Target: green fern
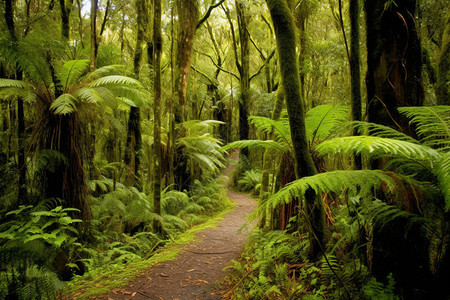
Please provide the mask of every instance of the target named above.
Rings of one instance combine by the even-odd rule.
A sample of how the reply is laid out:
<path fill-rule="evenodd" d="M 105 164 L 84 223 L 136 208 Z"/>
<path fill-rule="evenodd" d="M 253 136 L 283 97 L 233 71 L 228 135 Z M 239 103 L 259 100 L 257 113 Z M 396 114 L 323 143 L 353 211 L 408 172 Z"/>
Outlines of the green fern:
<path fill-rule="evenodd" d="M 308 111 L 305 118 L 307 138 L 312 144 L 317 141 L 321 141 L 325 140 L 348 120 L 350 111 L 348 106 L 344 106 L 321 105 L 313 108 Z"/>
<path fill-rule="evenodd" d="M 450 152 L 447 152 L 447 153 L 443 155 L 439 161 L 437 163 L 434 169 L 434 173 L 436 176 L 440 186 L 440 189 L 445 200 L 445 207 L 446 211 L 450 211 Z"/>
<path fill-rule="evenodd" d="M 410 123 L 416 125 L 417 129 L 416 130 L 423 145 L 430 147 L 443 152 L 446 152 L 450 150 L 450 106 L 434 106 L 432 107 L 425 106 L 421 107 L 402 107 L 398 109 L 400 113 L 411 119 Z"/>

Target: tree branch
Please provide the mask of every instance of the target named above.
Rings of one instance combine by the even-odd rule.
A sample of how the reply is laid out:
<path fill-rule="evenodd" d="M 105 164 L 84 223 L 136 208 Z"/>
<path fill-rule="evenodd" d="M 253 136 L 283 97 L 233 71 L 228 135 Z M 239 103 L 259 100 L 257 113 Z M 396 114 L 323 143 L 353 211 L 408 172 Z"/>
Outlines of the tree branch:
<path fill-rule="evenodd" d="M 209 7 L 207 12 L 206 13 L 198 22 L 196 26 L 196 29 L 198 29 L 209 17 L 213 9 L 221 5 L 225 0 L 220 0 L 218 3 L 214 4 L 213 4 Z"/>
<path fill-rule="evenodd" d="M 103 20 L 101 27 L 100 34 L 98 35 L 102 36 L 103 33 L 106 25 L 109 9 L 111 2 L 112 1 L 108 0 L 106 6 L 105 14 Z"/>

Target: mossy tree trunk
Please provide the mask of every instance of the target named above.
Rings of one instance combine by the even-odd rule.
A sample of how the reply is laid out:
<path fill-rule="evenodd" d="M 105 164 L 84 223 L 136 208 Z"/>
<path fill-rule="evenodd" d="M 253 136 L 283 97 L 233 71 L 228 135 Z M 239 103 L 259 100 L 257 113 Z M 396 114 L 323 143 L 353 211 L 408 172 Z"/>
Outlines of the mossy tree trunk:
<path fill-rule="evenodd" d="M 91 47 L 90 52 L 90 63 L 89 67 L 91 73 L 92 72 L 96 69 L 97 65 L 98 44 L 97 29 L 97 16 L 98 4 L 98 0 L 91 0 L 91 6 L 90 27 L 91 31 L 90 32 L 90 43 Z M 60 0 L 63 1 L 65 0 Z"/>
<path fill-rule="evenodd" d="M 359 13 L 360 11 L 359 0 L 350 0 L 349 7 L 351 39 L 350 42 L 350 54 L 349 58 L 351 82 L 351 115 L 353 121 L 362 121 L 362 110 L 361 87 L 360 62 L 360 32 Z M 362 164 L 360 155 L 355 155 L 355 164 L 357 169 L 361 169 Z M 358 135 L 357 129 L 355 126 L 353 130 L 353 135 Z"/>
<path fill-rule="evenodd" d="M 161 66 L 162 44 L 161 15 L 161 0 L 154 0 L 153 5 L 154 12 L 153 19 L 153 65 L 153 69 L 154 107 L 154 152 L 153 156 L 154 164 L 154 174 L 155 174 L 153 187 L 154 197 L 154 213 L 161 215 L 161 139 Z M 155 222 L 156 231 L 162 232 L 161 224 L 156 224 Z"/>
<path fill-rule="evenodd" d="M 138 190 L 142 190 L 142 186 L 140 178 L 139 170 L 142 153 L 141 117 L 140 109 L 137 105 L 136 107 L 130 107 L 127 136 L 124 160 L 128 170 L 126 182 L 127 186 L 135 186 Z M 140 76 L 140 66 L 145 38 L 145 34 L 148 24 L 148 5 L 147 0 L 138 0 L 136 3 L 137 18 L 136 43 L 135 52 L 133 61 L 134 65 L 134 75 L 137 80 Z"/>
<path fill-rule="evenodd" d="M 238 22 L 238 26 L 240 49 L 240 55 L 241 61 L 236 61 L 240 76 L 240 91 L 239 112 L 239 140 L 248 140 L 249 136 L 248 109 L 250 97 L 250 52 L 249 45 L 250 39 L 248 31 L 249 14 L 248 9 L 244 4 L 242 0 L 236 0 L 235 2 Z M 248 149 L 241 149 L 241 155 L 248 156 Z"/>
<path fill-rule="evenodd" d="M 19 205 L 27 203 L 27 198 L 26 177 L 27 167 L 25 161 L 25 128 L 24 105 L 23 98 L 18 96 L 17 101 L 17 127 L 18 149 L 17 158 L 19 175 L 17 204 Z M 5 0 L 5 12 L 4 17 L 7 26 L 12 41 L 15 48 L 17 44 L 17 36 L 15 31 L 14 14 L 13 0 Z M 22 74 L 17 65 L 16 72 L 16 80 L 22 80 Z"/>
<path fill-rule="evenodd" d="M 422 72 L 421 47 L 414 19 L 417 4 L 415 0 L 405 0 L 397 1 L 385 9 L 386 0 L 365 0 L 367 44 L 367 62 L 368 66 L 367 75 L 367 107 L 369 121 L 388 126 L 409 134 L 414 135 L 413 131 L 409 126 L 409 120 L 398 113 L 397 108 L 401 106 L 422 106 L 424 99 L 424 92 L 422 84 Z"/>
<path fill-rule="evenodd" d="M 443 35 L 442 44 L 441 54 L 439 59 L 438 72 L 437 84 L 436 91 L 437 105 L 450 105 L 450 43 L 450 11 L 447 12 L 446 28 Z"/>
<path fill-rule="evenodd" d="M 71 18 L 70 18 L 72 10 L 73 4 L 73 0 L 60 0 L 61 18 L 61 25 L 62 25 L 61 29 L 61 33 L 62 37 L 69 41 L 70 39 L 70 28 Z"/>
<path fill-rule="evenodd" d="M 284 88 L 294 151 L 296 177 L 300 178 L 317 174 L 308 146 L 306 135 L 304 106 L 302 102 L 298 64 L 298 57 L 296 53 L 296 37 L 293 17 L 285 1 L 283 0 L 266 0 L 272 19 L 275 31 L 280 66 L 281 76 Z M 312 190 L 305 194 L 305 203 L 307 216 L 311 227 L 312 233 L 310 239 L 310 251 L 311 257 L 316 258 L 320 252 L 320 248 L 324 240 L 324 234 L 325 222 L 323 206 L 319 197 Z"/>

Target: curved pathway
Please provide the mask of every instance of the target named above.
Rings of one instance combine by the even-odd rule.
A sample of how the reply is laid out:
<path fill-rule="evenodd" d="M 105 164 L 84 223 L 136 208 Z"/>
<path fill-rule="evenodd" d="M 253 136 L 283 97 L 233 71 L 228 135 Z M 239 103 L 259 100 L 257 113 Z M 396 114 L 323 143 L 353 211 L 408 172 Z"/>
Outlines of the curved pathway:
<path fill-rule="evenodd" d="M 236 203 L 234 210 L 224 216 L 224 219 L 218 222 L 216 228 L 209 228 L 196 234 L 200 241 L 193 242 L 182 249 L 179 255 L 175 260 L 159 263 L 138 277 L 123 289 L 116 290 L 102 299 L 155 299 L 159 300 L 174 299 L 186 300 L 191 299 L 199 299 L 204 300 L 221 298 L 219 293 L 215 292 L 218 284 L 225 276 L 224 268 L 229 265 L 232 259 L 238 259 L 249 232 L 253 229 L 253 224 L 246 226 L 249 214 L 253 212 L 257 205 L 255 201 L 244 194 L 228 191 L 227 194 L 230 200 Z M 225 176 L 230 173 L 233 167 L 228 167 L 224 172 Z"/>

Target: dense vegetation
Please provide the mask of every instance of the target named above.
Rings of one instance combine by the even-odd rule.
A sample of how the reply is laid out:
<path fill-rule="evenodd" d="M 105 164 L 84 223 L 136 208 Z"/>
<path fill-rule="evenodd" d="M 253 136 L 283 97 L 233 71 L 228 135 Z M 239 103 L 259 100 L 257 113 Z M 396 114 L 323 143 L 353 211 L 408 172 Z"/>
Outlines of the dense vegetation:
<path fill-rule="evenodd" d="M 163 0 L 107 1 L 1 0 L 0 46 L 0 294 L 10 299 L 53 298 L 74 280 L 88 279 L 150 257 L 182 233 L 231 207 L 218 180 L 228 150 L 240 148 L 239 165 L 234 176 L 235 188 L 254 194 L 260 205 L 252 217 L 259 222 L 239 261 L 233 261 L 227 297 L 241 299 L 295 299 L 299 298 L 366 299 L 438 299 L 450 296 L 446 284 L 450 279 L 450 103 L 449 92 L 450 14 L 446 0 L 326 0 Z"/>

